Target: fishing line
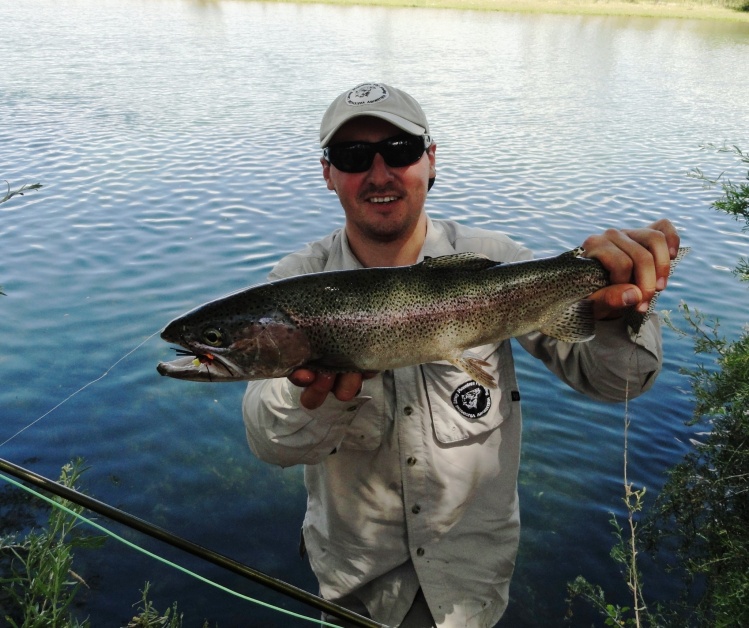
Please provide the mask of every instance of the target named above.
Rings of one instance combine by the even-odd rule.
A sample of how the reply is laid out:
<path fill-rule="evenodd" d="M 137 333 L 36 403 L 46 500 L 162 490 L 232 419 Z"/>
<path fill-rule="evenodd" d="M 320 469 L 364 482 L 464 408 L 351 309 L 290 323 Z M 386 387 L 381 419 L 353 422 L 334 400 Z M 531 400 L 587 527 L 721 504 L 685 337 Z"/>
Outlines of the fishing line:
<path fill-rule="evenodd" d="M 152 552 L 126 539 L 97 523 L 72 510 L 66 506 L 1 473 L 0 478 L 61 510 L 125 545 L 187 575 L 238 598 L 291 616 L 295 618 L 316 623 L 325 626 L 337 627 L 338 625 L 325 622 L 319 618 L 306 616 L 287 610 L 248 596 L 220 584 Z"/>
<path fill-rule="evenodd" d="M 368 628 L 388 628 L 382 624 L 322 598 L 251 568 L 227 557 L 207 549 L 122 511 L 0 458 L 0 470 L 15 476 L 70 501 L 180 549 L 232 572 L 273 589 L 285 595 L 336 617 L 346 620 L 353 625 Z M 54 505 L 119 541 L 172 567 L 240 598 L 305 620 L 328 626 L 336 626 L 320 619 L 300 615 L 233 591 L 152 553 L 128 541 L 112 532 L 0 473 L 1 478 Z M 160 332 L 159 329 L 117 360 L 102 374 L 75 391 L 49 410 L 1 443 L 1 448 L 22 433 L 36 424 L 81 392 L 106 377 L 117 365 L 135 352 Z"/>
<path fill-rule="evenodd" d="M 258 571 L 233 559 L 196 544 L 87 495 L 0 458 L 0 470 L 55 495 L 115 521 L 229 571 L 272 589 L 298 601 L 364 628 L 388 628 L 382 624 L 357 614 L 344 607 L 314 595 L 300 588 Z M 153 553 L 123 538 L 59 503 L 0 473 L 0 478 L 59 508 L 126 545 L 163 563 L 242 599 L 309 621 L 324 623 L 320 618 L 312 618 L 282 609 L 231 590 Z"/>
<path fill-rule="evenodd" d="M 108 375 L 116 366 L 140 348 L 155 336 L 160 333 L 160 329 L 149 336 L 135 347 L 121 357 L 113 364 L 101 375 L 78 389 L 49 410 L 5 440 L 0 445 L 2 447 L 25 431 L 33 426 L 49 415 L 85 389 L 98 382 Z"/>

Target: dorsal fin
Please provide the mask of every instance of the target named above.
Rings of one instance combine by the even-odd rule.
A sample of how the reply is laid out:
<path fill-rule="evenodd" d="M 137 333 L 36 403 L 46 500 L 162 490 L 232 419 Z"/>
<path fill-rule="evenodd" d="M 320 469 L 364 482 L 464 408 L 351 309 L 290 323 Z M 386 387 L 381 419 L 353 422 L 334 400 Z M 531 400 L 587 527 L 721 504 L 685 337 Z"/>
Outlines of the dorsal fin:
<path fill-rule="evenodd" d="M 425 268 L 432 270 L 458 269 L 463 270 L 482 270 L 490 267 L 499 265 L 501 263 L 491 260 L 484 255 L 468 252 L 435 257 L 426 257 L 422 263 Z"/>
<path fill-rule="evenodd" d="M 569 257 L 574 258 L 579 258 L 584 256 L 585 250 L 581 245 L 575 248 L 562 253 L 557 256 L 559 258 L 565 258 Z"/>

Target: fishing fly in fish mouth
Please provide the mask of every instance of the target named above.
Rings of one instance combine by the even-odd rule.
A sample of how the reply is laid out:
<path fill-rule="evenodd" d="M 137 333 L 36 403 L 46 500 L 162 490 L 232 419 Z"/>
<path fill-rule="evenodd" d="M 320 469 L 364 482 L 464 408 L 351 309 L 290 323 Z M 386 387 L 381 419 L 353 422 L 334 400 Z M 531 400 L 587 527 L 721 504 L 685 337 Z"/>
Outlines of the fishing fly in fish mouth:
<path fill-rule="evenodd" d="M 230 367 L 221 360 L 217 360 L 215 355 L 211 353 L 202 353 L 187 349 L 178 348 L 174 348 L 175 353 L 180 357 L 175 362 L 183 361 L 187 363 L 191 366 L 200 369 L 203 365 L 205 368 L 205 373 L 209 381 L 213 381 L 210 368 L 217 365 L 224 368 L 231 376 L 233 374 Z"/>

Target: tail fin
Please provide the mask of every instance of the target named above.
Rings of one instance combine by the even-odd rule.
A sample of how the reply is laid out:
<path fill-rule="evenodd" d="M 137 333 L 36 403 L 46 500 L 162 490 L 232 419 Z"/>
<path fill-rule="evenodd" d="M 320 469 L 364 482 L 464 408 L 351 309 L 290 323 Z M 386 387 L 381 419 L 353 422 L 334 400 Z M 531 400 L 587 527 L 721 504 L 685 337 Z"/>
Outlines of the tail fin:
<path fill-rule="evenodd" d="M 625 319 L 630 330 L 634 334 L 638 333 L 642 325 L 654 311 L 659 293 L 656 293 L 650 302 L 648 310 L 644 313 L 638 312 L 633 308 L 627 311 L 625 315 Z M 688 247 L 683 247 L 678 249 L 677 255 L 671 262 L 669 276 L 670 278 L 679 262 L 692 250 Z"/>

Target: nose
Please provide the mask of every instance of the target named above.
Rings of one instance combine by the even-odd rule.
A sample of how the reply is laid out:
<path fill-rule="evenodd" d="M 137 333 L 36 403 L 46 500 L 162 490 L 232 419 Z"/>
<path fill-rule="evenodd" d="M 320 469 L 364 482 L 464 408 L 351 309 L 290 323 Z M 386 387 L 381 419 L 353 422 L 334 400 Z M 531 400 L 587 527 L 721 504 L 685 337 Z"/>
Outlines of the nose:
<path fill-rule="evenodd" d="M 182 337 L 183 326 L 177 318 L 169 323 L 160 335 L 163 340 L 172 343 L 179 344 Z"/>
<path fill-rule="evenodd" d="M 392 180 L 394 176 L 392 169 L 387 164 L 380 153 L 376 153 L 374 157 L 373 162 L 368 172 L 368 178 L 375 183 L 386 182 Z"/>

